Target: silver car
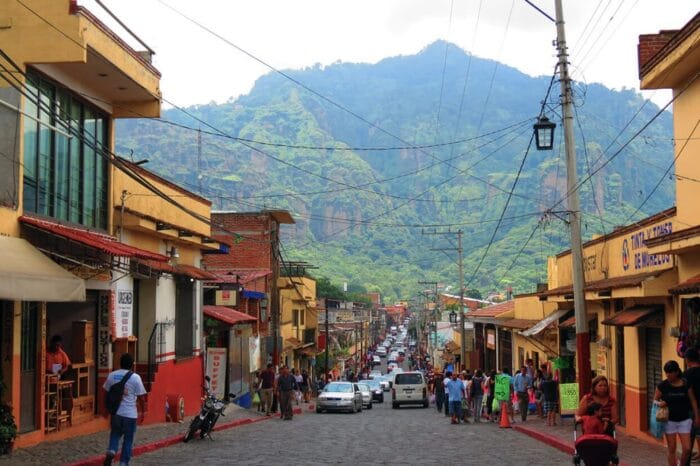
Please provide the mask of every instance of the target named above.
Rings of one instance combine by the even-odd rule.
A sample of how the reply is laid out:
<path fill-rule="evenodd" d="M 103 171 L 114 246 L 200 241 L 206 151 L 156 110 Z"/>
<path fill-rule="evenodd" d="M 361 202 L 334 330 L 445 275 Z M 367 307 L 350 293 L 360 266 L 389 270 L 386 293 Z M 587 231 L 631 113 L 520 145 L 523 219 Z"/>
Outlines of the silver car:
<path fill-rule="evenodd" d="M 372 409 L 372 391 L 369 385 L 365 382 L 360 381 L 357 384 L 360 390 L 362 396 L 362 400 L 363 408 Z"/>
<path fill-rule="evenodd" d="M 345 411 L 353 413 L 361 412 L 363 407 L 363 398 L 358 384 L 349 382 L 331 382 L 324 387 L 317 399 L 316 413 L 320 413 L 323 411 Z"/>

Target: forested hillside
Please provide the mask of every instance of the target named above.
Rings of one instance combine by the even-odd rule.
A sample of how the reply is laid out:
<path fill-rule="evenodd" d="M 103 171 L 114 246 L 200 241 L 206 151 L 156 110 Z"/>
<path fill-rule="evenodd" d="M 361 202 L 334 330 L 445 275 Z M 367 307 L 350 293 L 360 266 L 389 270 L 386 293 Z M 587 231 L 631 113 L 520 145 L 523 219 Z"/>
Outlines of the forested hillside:
<path fill-rule="evenodd" d="M 474 57 L 453 45 L 437 41 L 416 55 L 387 58 L 376 64 L 337 63 L 331 66 L 284 71 L 292 80 L 273 72 L 260 78 L 249 94 L 223 104 L 208 104 L 165 111 L 161 119 L 178 124 L 141 120 L 120 121 L 117 128 L 117 152 L 151 160 L 147 167 L 213 200 L 215 209 L 255 210 L 267 208 L 290 209 L 296 218 L 297 226 L 284 232 L 284 255 L 291 259 L 309 261 L 320 268 L 315 274 L 377 290 L 390 298 L 411 296 L 419 289 L 418 280 L 435 280 L 453 286 L 457 283 L 456 252 L 433 250 L 456 247 L 449 236 L 432 236 L 431 231 L 464 230 L 466 285 L 484 292 L 512 285 L 516 293 L 529 292 L 546 278 L 546 256 L 568 247 L 565 213 L 565 174 L 560 125 L 554 151 L 527 150 L 534 122 L 551 83 L 551 75 L 533 78 L 503 64 Z M 659 110 L 633 90 L 610 90 L 601 85 L 577 83 L 575 124 L 579 179 L 595 174 L 581 189 L 585 239 L 673 205 L 673 183 L 662 175 L 673 159 L 671 114 L 665 113 L 618 154 L 618 149 Z M 559 83 L 555 79 L 544 112 L 559 124 Z M 476 270 L 491 239 L 507 199 L 511 199 L 483 264 Z"/>

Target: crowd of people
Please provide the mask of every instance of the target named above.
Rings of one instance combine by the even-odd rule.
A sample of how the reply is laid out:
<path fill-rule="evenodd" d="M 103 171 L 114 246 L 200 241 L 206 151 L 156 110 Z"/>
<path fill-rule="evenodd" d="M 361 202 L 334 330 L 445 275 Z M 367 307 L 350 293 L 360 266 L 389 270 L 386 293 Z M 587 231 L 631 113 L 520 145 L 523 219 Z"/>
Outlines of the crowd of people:
<path fill-rule="evenodd" d="M 294 368 L 290 369 L 286 366 L 282 366 L 279 372 L 276 372 L 272 364 L 268 364 L 265 370 L 256 373 L 253 382 L 254 398 L 257 397 L 257 408 L 259 412 L 264 412 L 267 417 L 276 412 L 279 405 L 280 417 L 285 420 L 291 420 L 293 416 L 293 404 L 298 405 L 309 402 L 311 398 L 309 373 L 305 370 L 298 371 Z"/>

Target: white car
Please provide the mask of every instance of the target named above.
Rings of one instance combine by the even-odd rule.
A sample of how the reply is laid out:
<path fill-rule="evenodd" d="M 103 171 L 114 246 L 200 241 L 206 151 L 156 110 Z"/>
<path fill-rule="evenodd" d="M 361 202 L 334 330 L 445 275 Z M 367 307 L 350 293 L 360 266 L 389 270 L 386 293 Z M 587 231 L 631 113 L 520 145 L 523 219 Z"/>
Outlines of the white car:
<path fill-rule="evenodd" d="M 372 409 L 372 391 L 370 387 L 367 383 L 362 382 L 358 382 L 357 385 L 359 388 L 362 395 L 362 402 L 363 408 Z"/>
<path fill-rule="evenodd" d="M 382 357 L 386 357 L 387 355 L 387 351 L 386 347 L 382 346 L 381 346 L 377 348 L 376 353 L 378 356 Z"/>
<path fill-rule="evenodd" d="M 316 412 L 329 411 L 333 410 L 342 411 L 346 411 L 354 413 L 362 411 L 363 405 L 363 397 L 358 384 L 347 382 L 331 382 L 325 386 L 323 390 L 319 395 L 317 401 Z"/>
<path fill-rule="evenodd" d="M 427 388 L 423 374 L 419 372 L 403 372 L 395 374 L 394 381 L 391 392 L 392 394 L 392 408 L 395 409 L 402 405 L 411 404 L 420 404 L 423 408 L 427 408 L 429 404 Z"/>

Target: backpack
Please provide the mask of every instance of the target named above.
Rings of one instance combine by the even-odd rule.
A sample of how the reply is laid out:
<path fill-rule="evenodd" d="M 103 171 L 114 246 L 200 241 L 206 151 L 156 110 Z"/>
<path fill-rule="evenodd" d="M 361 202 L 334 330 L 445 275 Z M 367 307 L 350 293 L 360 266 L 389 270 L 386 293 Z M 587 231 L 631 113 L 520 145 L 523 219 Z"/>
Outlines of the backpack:
<path fill-rule="evenodd" d="M 105 398 L 105 402 L 107 410 L 111 415 L 115 415 L 119 408 L 121 403 L 124 391 L 125 385 L 133 373 L 133 371 L 128 371 L 124 376 L 119 382 L 112 385 L 109 389 Z"/>
<path fill-rule="evenodd" d="M 480 377 L 474 377 L 472 380 L 471 387 L 471 391 L 470 396 L 472 397 L 483 396 L 483 392 L 482 385 L 484 379 Z"/>

